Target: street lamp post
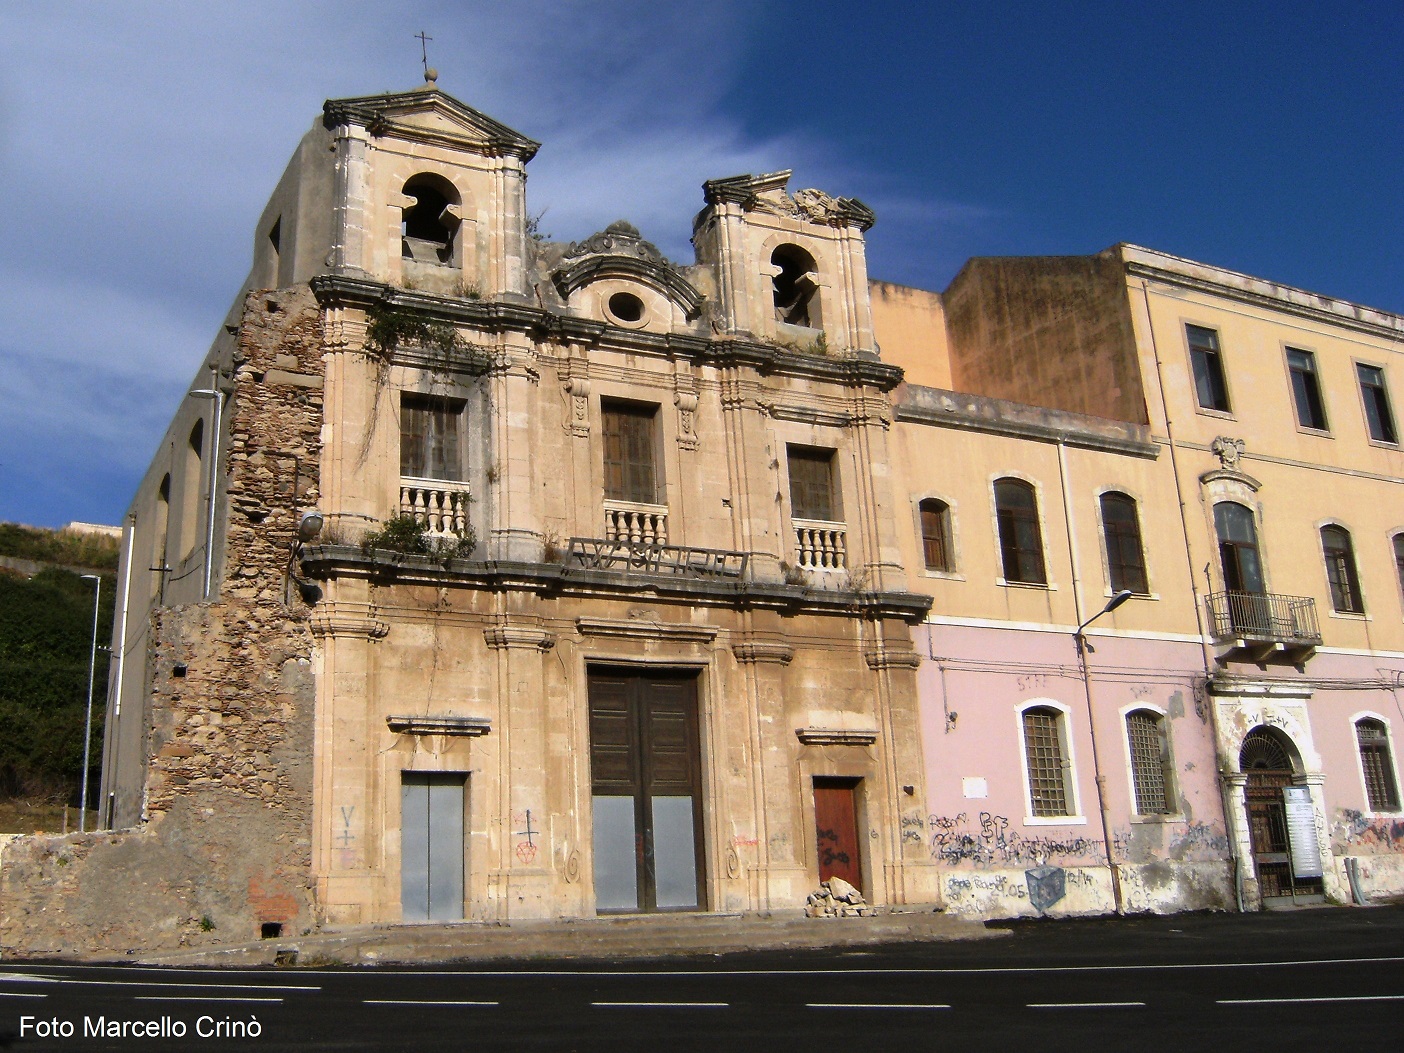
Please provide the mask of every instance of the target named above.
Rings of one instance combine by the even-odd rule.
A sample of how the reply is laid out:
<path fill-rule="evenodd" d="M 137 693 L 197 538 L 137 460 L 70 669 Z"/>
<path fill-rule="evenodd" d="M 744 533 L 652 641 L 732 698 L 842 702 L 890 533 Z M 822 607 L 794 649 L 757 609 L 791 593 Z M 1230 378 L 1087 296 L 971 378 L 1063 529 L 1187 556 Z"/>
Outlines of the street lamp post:
<path fill-rule="evenodd" d="M 98 627 L 100 607 L 101 577 L 97 575 L 85 575 L 80 578 L 95 581 L 95 591 L 93 621 L 85 723 L 85 733 L 81 779 L 80 810 L 80 832 L 85 832 L 88 806 L 88 793 L 92 714 Z"/>
<path fill-rule="evenodd" d="M 1124 906 L 1120 877 L 1114 855 L 1111 828 L 1106 800 L 1105 779 L 1100 761 L 1090 674 L 1087 662 L 1087 652 L 1090 648 L 1083 631 L 1100 617 L 1115 610 L 1134 595 L 1131 590 L 1122 589 L 1110 598 L 1102 609 L 1079 625 L 1074 634 L 1087 708 L 1093 757 L 1094 783 L 1096 788 L 1107 863 L 1109 869 L 1115 913 L 1122 914 Z"/>

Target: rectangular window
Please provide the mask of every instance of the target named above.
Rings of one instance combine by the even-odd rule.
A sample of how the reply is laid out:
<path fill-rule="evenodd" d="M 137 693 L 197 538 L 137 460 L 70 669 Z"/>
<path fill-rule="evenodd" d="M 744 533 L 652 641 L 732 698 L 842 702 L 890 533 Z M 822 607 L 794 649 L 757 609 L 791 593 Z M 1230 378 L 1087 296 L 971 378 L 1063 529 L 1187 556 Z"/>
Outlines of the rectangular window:
<path fill-rule="evenodd" d="M 604 478 L 606 498 L 644 504 L 656 504 L 659 497 L 657 463 L 657 407 L 605 402 L 602 406 L 602 426 L 604 442 Z"/>
<path fill-rule="evenodd" d="M 463 420 L 464 402 L 444 397 L 403 393 L 402 398 L 400 427 L 400 474 L 408 478 L 459 481 L 464 479 L 465 459 L 463 452 Z"/>
<path fill-rule="evenodd" d="M 1024 711 L 1023 720 L 1027 771 L 1032 815 L 1036 817 L 1053 817 L 1070 815 L 1066 765 L 1064 758 L 1061 729 L 1061 714 L 1049 708 L 1035 708 Z"/>
<path fill-rule="evenodd" d="M 1366 718 L 1356 723 L 1358 745 L 1364 777 L 1369 808 L 1373 811 L 1393 812 L 1401 810 L 1385 724 L 1377 720 Z"/>
<path fill-rule="evenodd" d="M 837 502 L 834 497 L 833 472 L 834 450 L 790 446 L 788 450 L 788 465 L 790 481 L 791 513 L 793 518 L 831 522 L 838 520 Z"/>
<path fill-rule="evenodd" d="M 952 568 L 950 537 L 950 511 L 947 503 L 934 499 L 920 501 L 919 510 L 925 567 L 929 570 L 948 573 Z"/>
<path fill-rule="evenodd" d="M 1327 424 L 1314 355 L 1309 351 L 1288 347 L 1286 352 L 1298 423 L 1301 427 L 1318 430 L 1327 430 Z"/>
<path fill-rule="evenodd" d="M 1386 388 L 1383 370 L 1378 367 L 1357 363 L 1357 370 L 1370 436 L 1373 440 L 1392 444 L 1397 442 L 1397 435 Z"/>
<path fill-rule="evenodd" d="M 1213 330 L 1195 325 L 1187 325 L 1186 330 L 1189 344 L 1198 405 L 1202 408 L 1229 413 L 1230 408 L 1217 333 Z"/>
<path fill-rule="evenodd" d="M 1137 711 L 1127 715 L 1126 722 L 1137 813 L 1143 815 L 1170 814 L 1167 770 L 1168 748 L 1165 737 L 1163 718 L 1151 711 Z"/>

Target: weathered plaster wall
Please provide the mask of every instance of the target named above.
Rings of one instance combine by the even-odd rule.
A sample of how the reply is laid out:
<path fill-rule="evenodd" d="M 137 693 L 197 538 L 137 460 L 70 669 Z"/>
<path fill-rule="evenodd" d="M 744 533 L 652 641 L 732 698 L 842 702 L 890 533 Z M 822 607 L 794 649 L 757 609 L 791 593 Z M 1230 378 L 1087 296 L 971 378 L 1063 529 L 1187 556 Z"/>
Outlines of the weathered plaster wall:
<path fill-rule="evenodd" d="M 250 293 L 238 336 L 228 464 L 227 577 L 214 602 L 166 608 L 151 623 L 148 658 L 151 722 L 145 804 L 150 820 L 132 832 L 20 838 L 6 846 L 0 873 L 0 949 L 11 955 L 102 949 L 113 950 L 257 938 L 265 922 L 296 932 L 315 924 L 309 871 L 313 686 L 305 611 L 285 603 L 283 579 L 302 502 L 315 503 L 321 420 L 321 315 L 308 292 Z"/>
<path fill-rule="evenodd" d="M 945 315 L 940 294 L 881 281 L 869 281 L 869 289 L 875 337 L 883 360 L 904 370 L 906 383 L 945 389 L 952 387 Z"/>
<path fill-rule="evenodd" d="M 1149 422 L 1120 261 L 1113 253 L 1080 257 L 975 258 L 968 262 L 943 295 L 950 342 L 951 386 L 958 390 L 1136 423 Z"/>

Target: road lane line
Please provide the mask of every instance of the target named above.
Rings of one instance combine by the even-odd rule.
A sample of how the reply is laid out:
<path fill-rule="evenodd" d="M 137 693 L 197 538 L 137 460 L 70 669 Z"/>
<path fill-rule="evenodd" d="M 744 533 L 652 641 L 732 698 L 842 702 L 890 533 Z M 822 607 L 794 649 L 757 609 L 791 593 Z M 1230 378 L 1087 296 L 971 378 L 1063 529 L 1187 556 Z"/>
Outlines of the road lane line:
<path fill-rule="evenodd" d="M 366 1005 L 407 1005 L 430 1006 L 497 1006 L 501 1004 L 496 1001 L 435 1000 L 389 999 L 367 999 L 362 1002 Z"/>
<path fill-rule="evenodd" d="M 133 996 L 133 1000 L 147 1001 L 226 1002 L 251 1003 L 281 1003 L 285 1000 L 277 997 L 261 996 L 221 996 L 217 995 L 207 996 L 157 995 L 141 996 Z"/>
<path fill-rule="evenodd" d="M 1128 1001 L 1124 1002 L 1090 1002 L 1068 1003 L 1028 1003 L 1027 1008 L 1112 1008 L 1145 1007 L 1146 1003 L 1138 1001 Z"/>
<path fill-rule="evenodd" d="M 40 999 L 47 998 L 48 994 L 31 992 L 0 992 L 0 997 L 17 998 L 36 998 Z"/>
<path fill-rule="evenodd" d="M 132 981 L 72 979 L 64 979 L 57 981 L 66 985 L 130 987 L 141 988 L 172 988 L 188 990 L 197 989 L 295 992 L 322 991 L 320 986 L 232 984 L 186 982 Z"/>
<path fill-rule="evenodd" d="M 817 1009 L 883 1009 L 916 1010 L 926 1009 L 933 1010 L 949 1010 L 953 1006 L 946 1004 L 886 1004 L 864 1003 L 806 1003 L 806 1008 Z"/>
<path fill-rule="evenodd" d="M 60 982 L 55 978 L 34 974 L 4 972 L 0 972 L 0 982 L 12 981 L 17 982 L 46 983 L 51 983 Z"/>
<path fill-rule="evenodd" d="M 728 1002 L 663 1002 L 611 1001 L 609 1002 L 591 1002 L 591 1006 L 598 1007 L 633 1008 L 721 1008 L 730 1007 Z"/>
<path fill-rule="evenodd" d="M 1397 1001 L 1404 1000 L 1404 995 L 1377 995 L 1367 996 L 1354 996 L 1243 999 L 1218 999 L 1215 1004 L 1226 1005 L 1289 1004 L 1382 1001 Z"/>

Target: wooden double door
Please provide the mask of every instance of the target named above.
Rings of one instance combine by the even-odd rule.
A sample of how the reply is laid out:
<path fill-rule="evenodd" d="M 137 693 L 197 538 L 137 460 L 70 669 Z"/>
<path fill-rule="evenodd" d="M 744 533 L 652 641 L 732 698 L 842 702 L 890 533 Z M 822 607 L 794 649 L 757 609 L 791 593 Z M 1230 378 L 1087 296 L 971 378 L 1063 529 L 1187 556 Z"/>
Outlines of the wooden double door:
<path fill-rule="evenodd" d="M 594 885 L 598 912 L 704 910 L 704 864 L 696 673 L 602 668 L 590 670 L 588 683 L 593 817 Z"/>

